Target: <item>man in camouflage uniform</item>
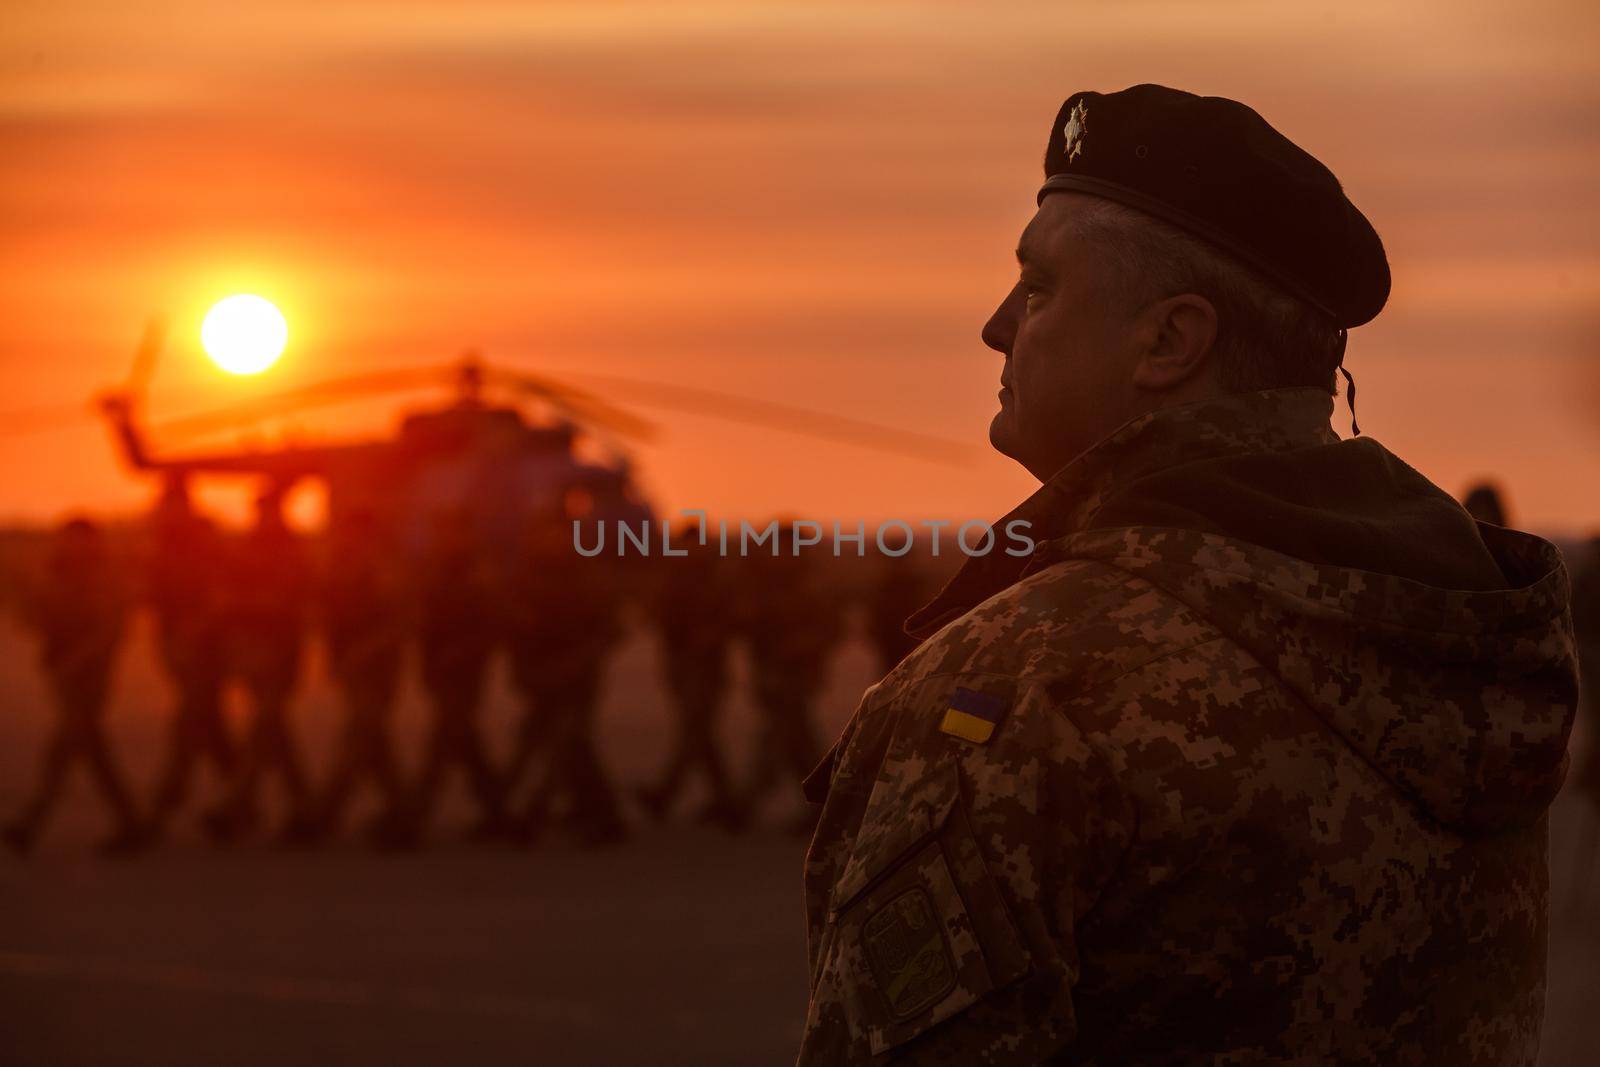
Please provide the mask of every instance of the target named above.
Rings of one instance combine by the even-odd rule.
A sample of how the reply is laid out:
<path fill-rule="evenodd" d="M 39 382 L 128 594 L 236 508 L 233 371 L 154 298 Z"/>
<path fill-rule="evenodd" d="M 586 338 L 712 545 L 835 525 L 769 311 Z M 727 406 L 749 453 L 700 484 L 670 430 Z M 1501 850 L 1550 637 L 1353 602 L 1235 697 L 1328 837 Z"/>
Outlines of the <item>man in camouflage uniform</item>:
<path fill-rule="evenodd" d="M 1044 483 L 1002 522 L 1028 522 L 1034 553 L 975 557 L 907 627 L 928 639 L 868 694 L 809 788 L 826 799 L 806 867 L 812 992 L 800 1063 L 994 1064 L 1391 1063 L 1534 1064 L 1543 1007 L 1547 896 L 1546 809 L 1562 782 L 1575 695 L 1566 576 L 1554 547 L 1527 534 L 1474 522 L 1451 498 L 1369 438 L 1338 439 L 1329 422 L 1345 330 L 1375 316 L 1389 289 L 1383 246 L 1329 173 L 1242 104 L 1151 86 L 1069 98 L 1051 135 L 1039 210 L 1022 238 L 1022 275 L 983 333 L 1006 358 L 991 440 Z"/>
<path fill-rule="evenodd" d="M 352 795 L 365 780 L 377 788 L 384 806 L 371 828 L 380 839 L 398 829 L 409 796 L 391 735 L 391 721 L 400 681 L 410 621 L 393 544 L 376 515 L 358 510 L 334 528 L 323 594 L 323 620 L 331 674 L 343 698 L 345 716 L 329 779 L 320 801 L 319 831 L 326 834 L 335 830 Z"/>
<path fill-rule="evenodd" d="M 27 852 L 58 801 L 68 770 L 81 761 L 118 820 L 113 834 L 102 842 L 102 850 L 111 853 L 127 852 L 144 843 L 143 828 L 123 776 L 115 762 L 104 727 L 104 712 L 127 612 L 127 598 L 100 529 L 85 519 L 74 519 L 57 530 L 43 582 L 28 600 L 28 622 L 41 640 L 41 662 L 57 705 L 57 725 L 44 753 L 42 772 L 34 792 L 21 814 L 4 828 L 3 839 L 18 852 Z"/>
<path fill-rule="evenodd" d="M 595 715 L 606 663 L 622 633 L 619 617 L 622 589 L 614 557 L 582 558 L 573 552 L 571 527 L 564 513 L 535 515 L 530 524 L 525 548 L 504 591 L 506 628 L 513 682 L 524 701 L 524 714 L 507 774 L 508 789 L 514 790 L 529 776 L 534 781 L 520 817 L 522 833 L 531 840 L 546 831 L 558 805 L 565 805 L 567 822 L 580 841 L 595 846 L 625 839 L 626 829 L 609 775 L 603 766 L 595 740 Z"/>
<path fill-rule="evenodd" d="M 206 816 L 207 832 L 221 841 L 249 832 L 258 824 L 260 793 L 268 774 L 276 774 L 282 783 L 290 809 L 281 833 L 286 841 L 301 842 L 315 834 L 315 820 L 310 782 L 291 725 L 291 699 L 300 675 L 308 610 L 312 593 L 310 565 L 303 544 L 284 519 L 283 508 L 288 484 L 271 485 L 257 500 L 255 523 L 233 550 L 227 572 L 224 637 L 225 663 L 249 696 L 251 717 L 238 772 L 227 800 Z"/>
<path fill-rule="evenodd" d="M 743 820 L 754 819 L 764 801 L 782 785 L 802 782 L 821 750 L 814 718 L 815 706 L 826 680 L 828 661 L 844 629 L 840 603 L 824 583 L 818 559 L 797 543 L 794 524 L 780 524 L 774 554 L 757 553 L 747 559 L 743 579 L 749 600 L 744 625 L 751 667 L 753 695 L 760 721 L 756 748 L 741 802 Z M 794 823 L 792 830 L 809 832 L 814 821 L 808 814 Z"/>
<path fill-rule="evenodd" d="M 431 537 L 419 578 L 419 649 L 422 679 L 432 710 L 432 722 L 419 774 L 408 805 L 409 836 L 420 834 L 433 813 L 445 775 L 454 765 L 463 769 L 481 814 L 476 830 L 483 837 L 507 831 L 504 784 L 490 761 L 481 731 L 481 712 L 489 665 L 498 635 L 493 577 L 478 544 L 471 514 L 464 509 L 447 509 L 433 517 Z"/>
<path fill-rule="evenodd" d="M 673 543 L 687 555 L 657 558 L 654 605 L 661 641 L 662 661 L 676 726 L 671 753 L 657 781 L 636 790 L 641 804 L 654 818 L 664 819 L 697 772 L 703 777 L 710 795 L 697 819 L 735 831 L 742 823 L 717 731 L 728 686 L 728 659 L 736 622 L 727 608 L 732 596 L 729 561 L 720 554 L 715 542 L 700 543 L 700 527 L 686 524 L 673 534 Z"/>
<path fill-rule="evenodd" d="M 177 694 L 164 765 L 158 775 L 150 820 L 157 829 L 185 803 L 202 761 L 209 761 L 221 780 L 230 780 L 238 763 L 237 749 L 224 715 L 223 624 L 221 594 L 225 579 L 224 545 L 216 527 L 193 508 L 183 476 L 171 475 L 153 517 L 153 540 L 148 579 L 148 598 L 153 610 L 159 656 Z"/>

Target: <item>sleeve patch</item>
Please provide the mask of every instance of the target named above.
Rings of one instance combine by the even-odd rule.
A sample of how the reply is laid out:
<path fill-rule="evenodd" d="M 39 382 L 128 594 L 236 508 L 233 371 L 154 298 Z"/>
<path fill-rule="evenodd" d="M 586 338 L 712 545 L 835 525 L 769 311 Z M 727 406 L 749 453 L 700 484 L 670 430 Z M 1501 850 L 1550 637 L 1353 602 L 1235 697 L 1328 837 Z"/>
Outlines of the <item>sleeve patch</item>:
<path fill-rule="evenodd" d="M 920 887 L 911 889 L 880 907 L 864 924 L 862 938 L 871 970 L 894 1019 L 908 1019 L 947 996 L 957 983 L 955 962 L 939 928 L 939 921 L 926 891 Z"/>
<path fill-rule="evenodd" d="M 994 694 L 958 687 L 951 697 L 940 725 L 941 732 L 977 744 L 986 743 L 992 736 L 996 727 L 1010 705 L 1007 700 Z"/>

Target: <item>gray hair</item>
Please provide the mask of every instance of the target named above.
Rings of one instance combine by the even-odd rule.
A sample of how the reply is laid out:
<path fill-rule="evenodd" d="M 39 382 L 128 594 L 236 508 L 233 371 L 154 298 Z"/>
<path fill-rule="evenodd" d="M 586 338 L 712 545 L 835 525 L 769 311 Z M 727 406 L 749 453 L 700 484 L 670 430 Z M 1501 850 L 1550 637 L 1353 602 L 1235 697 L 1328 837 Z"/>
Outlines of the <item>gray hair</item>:
<path fill-rule="evenodd" d="M 1182 293 L 1196 293 L 1211 301 L 1218 314 L 1218 330 L 1214 345 L 1221 384 L 1230 391 L 1244 391 L 1295 386 L 1317 386 L 1333 394 L 1339 353 L 1338 328 L 1332 319 L 1236 258 L 1170 224 L 1145 213 L 1104 198 L 1084 196 L 1082 210 L 1073 213 L 1074 235 L 1095 245 L 1105 269 L 1099 281 L 1105 298 L 1130 313 L 1151 302 Z"/>

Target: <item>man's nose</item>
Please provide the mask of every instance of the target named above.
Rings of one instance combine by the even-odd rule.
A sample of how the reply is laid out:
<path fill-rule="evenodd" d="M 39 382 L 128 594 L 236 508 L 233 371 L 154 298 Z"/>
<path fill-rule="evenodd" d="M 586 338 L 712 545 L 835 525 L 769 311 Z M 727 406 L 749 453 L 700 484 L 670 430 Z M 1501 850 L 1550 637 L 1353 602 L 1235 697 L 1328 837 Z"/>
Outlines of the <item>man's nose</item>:
<path fill-rule="evenodd" d="M 983 328 L 981 336 L 984 345 L 1009 356 L 1014 339 L 1023 298 L 1023 291 L 1020 280 L 999 304 Z"/>

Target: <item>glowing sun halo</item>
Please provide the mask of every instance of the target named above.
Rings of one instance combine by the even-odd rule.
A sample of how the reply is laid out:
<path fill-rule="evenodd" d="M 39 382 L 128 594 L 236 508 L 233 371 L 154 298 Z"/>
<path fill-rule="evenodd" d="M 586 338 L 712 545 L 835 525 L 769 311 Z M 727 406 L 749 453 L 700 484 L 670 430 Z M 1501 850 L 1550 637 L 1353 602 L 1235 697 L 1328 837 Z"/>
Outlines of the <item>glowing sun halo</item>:
<path fill-rule="evenodd" d="M 286 319 L 274 305 L 262 297 L 248 294 L 228 296 L 216 303 L 205 316 L 200 331 L 202 344 L 207 353 L 220 368 L 231 373 L 245 375 L 258 373 L 270 367 L 279 357 L 287 341 L 288 331 Z"/>

